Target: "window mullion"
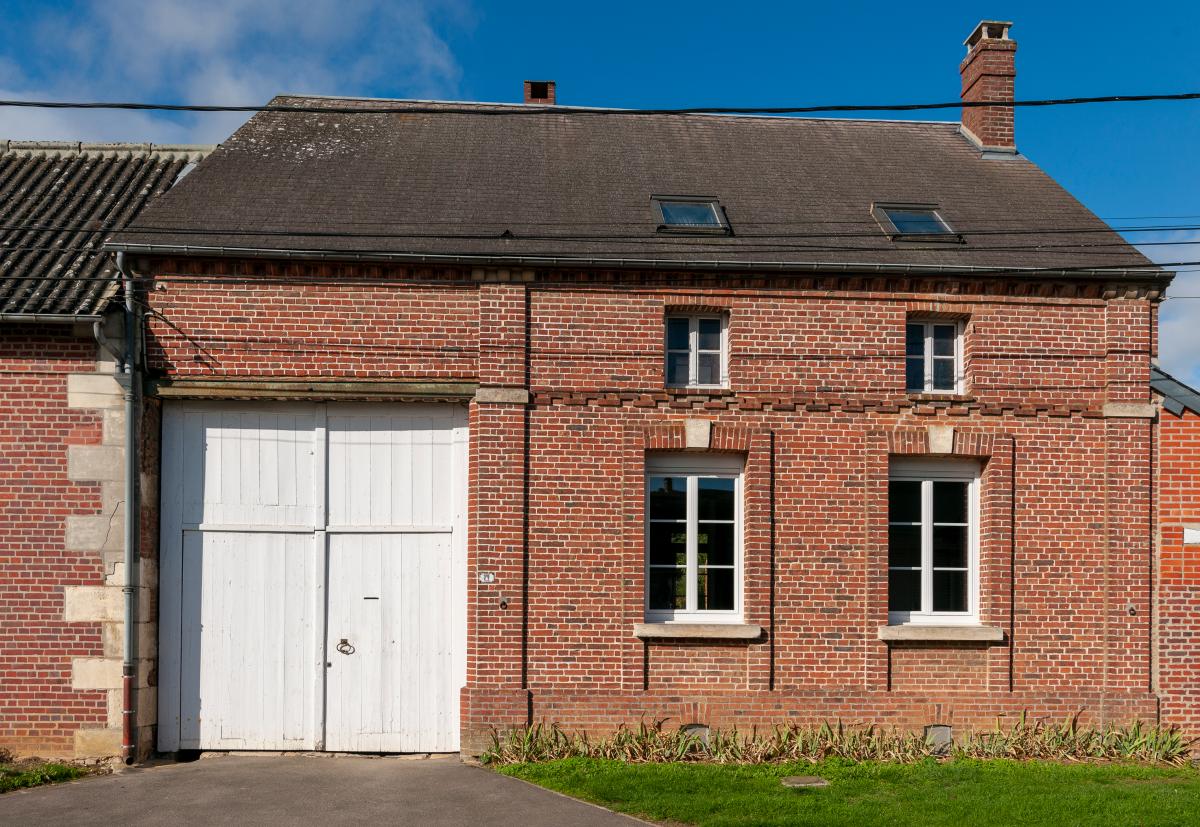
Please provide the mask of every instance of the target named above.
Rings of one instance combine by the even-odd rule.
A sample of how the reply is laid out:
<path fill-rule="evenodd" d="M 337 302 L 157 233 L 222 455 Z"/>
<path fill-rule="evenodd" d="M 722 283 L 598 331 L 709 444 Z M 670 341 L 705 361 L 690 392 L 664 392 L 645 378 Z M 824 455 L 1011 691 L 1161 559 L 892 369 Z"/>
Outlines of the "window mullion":
<path fill-rule="evenodd" d="M 697 612 L 698 598 L 697 594 L 698 566 L 697 534 L 698 530 L 698 478 L 690 474 L 687 478 L 686 514 L 686 558 L 687 562 L 686 585 L 686 612 Z"/>
<path fill-rule="evenodd" d="M 699 320 L 695 317 L 690 317 L 689 322 L 689 368 L 688 385 L 694 385 L 698 384 L 699 371 L 698 370 L 698 360 L 699 342 L 698 335 Z"/>
<path fill-rule="evenodd" d="M 921 487 L 921 612 L 927 614 L 933 612 L 933 577 L 932 524 L 933 484 L 931 480 L 922 480 Z"/>
<path fill-rule="evenodd" d="M 923 360 L 924 384 L 926 392 L 933 392 L 934 388 L 933 375 L 934 377 L 933 338 L 933 324 L 923 324 L 924 338 L 924 356 Z"/>

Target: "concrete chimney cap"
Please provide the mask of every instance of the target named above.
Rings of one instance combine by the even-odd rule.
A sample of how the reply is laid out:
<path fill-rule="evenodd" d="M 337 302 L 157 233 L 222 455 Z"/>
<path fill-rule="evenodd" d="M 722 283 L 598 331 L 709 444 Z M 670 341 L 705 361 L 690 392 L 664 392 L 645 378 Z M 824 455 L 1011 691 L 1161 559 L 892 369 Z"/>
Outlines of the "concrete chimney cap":
<path fill-rule="evenodd" d="M 972 33 L 963 43 L 969 51 L 975 44 L 984 39 L 990 39 L 1009 40 L 1009 30 L 1012 25 L 1011 21 L 982 20 L 975 28 Z"/>

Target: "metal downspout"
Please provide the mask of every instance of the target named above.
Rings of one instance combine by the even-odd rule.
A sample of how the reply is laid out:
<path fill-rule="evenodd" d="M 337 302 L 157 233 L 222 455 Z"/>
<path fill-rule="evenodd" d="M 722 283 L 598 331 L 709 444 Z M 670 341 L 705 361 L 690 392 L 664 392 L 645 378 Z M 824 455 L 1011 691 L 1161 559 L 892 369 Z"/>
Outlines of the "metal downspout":
<path fill-rule="evenodd" d="M 138 424 L 140 385 L 139 345 L 140 341 L 140 318 L 137 312 L 133 292 L 133 278 L 126 268 L 125 253 L 117 252 L 116 263 L 123 283 L 124 305 L 125 355 L 123 369 L 118 378 L 124 389 L 125 413 L 125 499 L 124 556 L 124 639 L 122 673 L 123 702 L 122 707 L 122 758 L 128 765 L 137 759 L 136 712 L 136 630 L 137 612 L 139 533 L 138 481 L 139 475 Z"/>

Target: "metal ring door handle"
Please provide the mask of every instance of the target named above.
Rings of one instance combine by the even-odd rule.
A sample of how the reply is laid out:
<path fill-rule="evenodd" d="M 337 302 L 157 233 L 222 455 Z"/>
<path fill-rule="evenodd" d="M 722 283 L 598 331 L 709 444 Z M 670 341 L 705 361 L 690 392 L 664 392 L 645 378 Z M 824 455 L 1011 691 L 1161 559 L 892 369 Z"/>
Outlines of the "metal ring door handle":
<path fill-rule="evenodd" d="M 352 654 L 356 651 L 355 648 L 347 639 L 342 638 L 336 647 L 337 651 L 344 655 L 348 655 Z"/>

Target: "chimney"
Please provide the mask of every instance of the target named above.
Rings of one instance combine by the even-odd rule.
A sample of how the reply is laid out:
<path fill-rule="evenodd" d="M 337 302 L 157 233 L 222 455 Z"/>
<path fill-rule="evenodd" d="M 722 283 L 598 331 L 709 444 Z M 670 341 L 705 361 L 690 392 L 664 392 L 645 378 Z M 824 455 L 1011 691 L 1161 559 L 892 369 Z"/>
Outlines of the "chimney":
<path fill-rule="evenodd" d="M 1008 38 L 1011 22 L 985 20 L 979 23 L 965 43 L 969 52 L 960 67 L 962 82 L 962 102 L 1009 101 L 1014 100 L 1015 59 L 1016 43 Z M 962 110 L 962 127 L 969 137 L 986 149 L 1015 151 L 1014 112 L 1012 107 L 984 107 L 968 107 Z"/>
<path fill-rule="evenodd" d="M 524 104 L 545 105 L 554 105 L 556 97 L 556 85 L 554 81 L 535 81 L 525 80 L 524 85 Z"/>

